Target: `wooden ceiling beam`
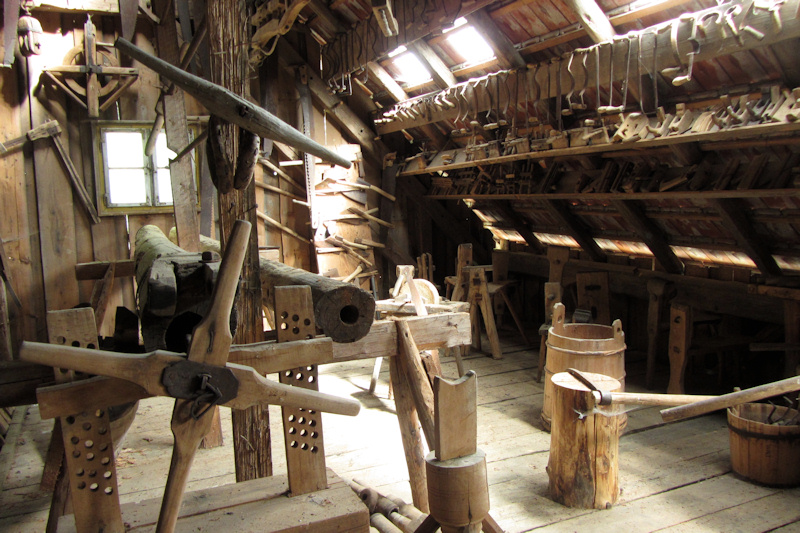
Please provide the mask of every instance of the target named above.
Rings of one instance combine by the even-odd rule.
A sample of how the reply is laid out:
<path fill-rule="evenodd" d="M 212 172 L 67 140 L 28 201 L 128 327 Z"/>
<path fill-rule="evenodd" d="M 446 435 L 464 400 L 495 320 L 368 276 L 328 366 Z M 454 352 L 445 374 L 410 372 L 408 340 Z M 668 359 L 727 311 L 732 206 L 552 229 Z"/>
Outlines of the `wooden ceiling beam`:
<path fill-rule="evenodd" d="M 617 34 L 609 19 L 603 11 L 594 0 L 567 0 L 566 2 L 578 17 L 585 30 L 595 43 L 609 41 Z"/>
<path fill-rule="evenodd" d="M 759 270 L 765 275 L 777 277 L 781 276 L 782 272 L 771 253 L 763 238 L 754 231 L 752 223 L 747 215 L 744 203 L 737 199 L 717 199 L 709 201 L 720 214 L 725 227 L 735 239 L 739 245 L 754 262 Z"/>
<path fill-rule="evenodd" d="M 605 262 L 607 257 L 594 239 L 589 230 L 580 219 L 570 212 L 566 202 L 562 200 L 544 200 L 543 202 L 549 214 L 555 218 L 566 230 L 566 234 L 573 238 L 583 250 L 587 252 L 593 261 L 601 262 Z"/>
<path fill-rule="evenodd" d="M 366 64 L 367 73 L 376 85 L 387 92 L 391 99 L 395 102 L 406 100 L 409 97 L 405 91 L 379 63 L 371 61 Z M 448 139 L 438 130 L 434 124 L 427 124 L 419 128 L 426 135 L 437 148 L 442 148 Z"/>
<path fill-rule="evenodd" d="M 637 201 L 612 200 L 612 203 L 624 220 L 647 246 L 664 269 L 670 274 L 679 274 L 683 272 L 683 265 L 669 245 L 662 230 L 650 219 L 646 215 Z"/>
<path fill-rule="evenodd" d="M 466 17 L 468 22 L 482 35 L 494 52 L 499 64 L 501 68 L 506 69 L 520 68 L 525 67 L 526 62 L 522 56 L 515 47 L 514 44 L 498 26 L 485 9 L 477 11 Z"/>
<path fill-rule="evenodd" d="M 496 201 L 490 204 L 492 208 L 496 209 L 501 215 L 511 226 L 513 230 L 520 234 L 531 249 L 537 253 L 545 253 L 545 248 L 530 229 L 528 225 L 524 220 L 522 216 L 511 207 L 508 202 Z"/>
<path fill-rule="evenodd" d="M 409 48 L 414 51 L 422 62 L 430 71 L 435 83 L 440 88 L 445 88 L 453 86 L 457 84 L 457 80 L 449 68 L 429 45 L 422 39 L 410 44 Z"/>

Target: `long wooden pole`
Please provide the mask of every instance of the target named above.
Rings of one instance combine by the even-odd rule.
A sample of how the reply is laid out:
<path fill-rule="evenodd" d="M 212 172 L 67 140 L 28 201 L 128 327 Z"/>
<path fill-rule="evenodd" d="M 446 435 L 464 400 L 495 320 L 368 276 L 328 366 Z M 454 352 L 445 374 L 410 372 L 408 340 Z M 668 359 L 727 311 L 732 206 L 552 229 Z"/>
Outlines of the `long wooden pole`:
<path fill-rule="evenodd" d="M 230 91 L 216 84 L 195 76 L 149 54 L 122 38 L 118 38 L 115 44 L 116 48 L 150 68 L 193 96 L 213 114 L 259 136 L 288 144 L 300 150 L 334 163 L 345 168 L 350 168 L 352 162 L 303 135 L 297 130 L 268 112 Z"/>
<path fill-rule="evenodd" d="M 715 397 L 705 400 L 667 409 L 661 411 L 662 419 L 666 422 L 674 421 L 705 414 L 718 410 L 745 403 L 800 390 L 800 375 L 787 379 Z"/>

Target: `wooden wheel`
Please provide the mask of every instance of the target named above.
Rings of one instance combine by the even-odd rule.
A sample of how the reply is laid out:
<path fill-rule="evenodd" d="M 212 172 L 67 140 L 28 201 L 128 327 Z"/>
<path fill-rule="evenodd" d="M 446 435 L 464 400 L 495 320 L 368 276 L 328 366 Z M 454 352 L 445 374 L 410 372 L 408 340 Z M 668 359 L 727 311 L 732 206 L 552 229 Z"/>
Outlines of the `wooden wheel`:
<path fill-rule="evenodd" d="M 424 304 L 425 303 L 432 304 L 439 304 L 440 300 L 440 296 L 434 284 L 426 279 L 418 278 L 414 280 Z M 411 301 L 411 295 L 408 283 L 404 283 L 401 287 L 398 293 L 398 296 L 402 295 L 405 296 L 407 300 Z"/>
<path fill-rule="evenodd" d="M 111 50 L 104 46 L 98 45 L 96 49 L 96 60 L 99 66 L 104 67 L 120 67 L 119 62 Z M 84 48 L 82 44 L 71 49 L 64 57 L 63 64 L 69 66 L 85 66 L 86 63 L 85 58 Z M 116 89 L 119 84 L 119 78 L 116 76 L 101 75 L 99 77 L 100 85 L 99 96 L 102 97 L 107 95 Z M 70 76 L 65 76 L 65 82 L 77 95 L 86 96 L 86 88 L 85 75 L 82 74 L 76 77 Z"/>

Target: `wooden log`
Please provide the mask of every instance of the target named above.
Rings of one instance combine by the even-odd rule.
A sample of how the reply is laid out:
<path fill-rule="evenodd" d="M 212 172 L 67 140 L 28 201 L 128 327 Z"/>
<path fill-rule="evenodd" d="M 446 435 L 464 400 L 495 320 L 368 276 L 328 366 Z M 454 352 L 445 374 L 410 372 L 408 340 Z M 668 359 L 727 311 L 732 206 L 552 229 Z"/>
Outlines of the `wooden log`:
<path fill-rule="evenodd" d="M 315 319 L 318 327 L 336 342 L 345 343 L 358 341 L 369 333 L 374 318 L 375 300 L 368 292 L 355 286 L 276 262 L 261 258 L 259 264 L 261 275 L 262 296 L 265 306 L 272 308 L 273 297 L 275 287 L 290 285 L 307 285 L 311 288 Z M 204 250 L 219 251 L 219 242 L 204 236 L 201 240 L 201 245 Z"/>
<path fill-rule="evenodd" d="M 567 372 L 562 372 L 553 376 L 555 401 L 552 422 L 550 457 L 548 462 L 549 490 L 553 500 L 569 507 L 602 509 L 612 506 L 617 500 L 619 494 L 618 475 L 618 447 L 622 415 L 615 416 L 613 411 L 595 415 L 595 401 L 591 391 Z M 620 382 L 603 374 L 583 373 L 600 390 L 610 391 L 621 388 Z"/>
<path fill-rule="evenodd" d="M 406 372 L 406 376 L 412 396 L 429 448 L 435 448 L 434 400 L 432 387 L 424 368 L 420 354 L 407 323 L 402 319 L 396 321 L 398 342 L 400 347 L 400 356 L 403 360 Z"/>
<path fill-rule="evenodd" d="M 215 115 L 259 136 L 288 144 L 301 150 L 346 168 L 350 168 L 352 162 L 303 135 L 295 129 L 270 113 L 216 84 L 209 82 L 171 65 L 143 51 L 125 39 L 118 38 L 115 45 L 118 49 L 157 72 L 194 97 Z"/>
<path fill-rule="evenodd" d="M 669 422 L 706 414 L 720 409 L 724 409 L 732 406 L 755 401 L 795 391 L 800 390 L 800 375 L 790 378 L 715 397 L 681 406 L 666 409 L 661 411 L 662 418 L 665 422 Z"/>
<path fill-rule="evenodd" d="M 412 500 L 415 507 L 426 513 L 429 511 L 428 493 L 425 470 L 425 458 L 420 431 L 420 425 L 406 373 L 405 361 L 399 357 L 391 357 L 390 362 L 390 378 L 394 394 L 399 426 L 408 469 Z"/>

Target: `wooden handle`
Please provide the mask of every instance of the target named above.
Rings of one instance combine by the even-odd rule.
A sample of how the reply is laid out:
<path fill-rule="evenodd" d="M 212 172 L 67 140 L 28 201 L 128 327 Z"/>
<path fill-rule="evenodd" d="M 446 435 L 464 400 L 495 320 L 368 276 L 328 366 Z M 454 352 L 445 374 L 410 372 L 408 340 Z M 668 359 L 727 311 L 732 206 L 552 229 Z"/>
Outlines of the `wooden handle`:
<path fill-rule="evenodd" d="M 185 359 L 178 354 L 164 351 L 157 351 L 146 354 L 127 354 L 76 347 L 24 341 L 20 348 L 20 360 L 87 373 L 123 379 L 135 383 L 152 395 L 167 396 L 166 390 L 161 384 L 161 375 L 165 366 Z"/>
<path fill-rule="evenodd" d="M 800 375 L 787 379 L 715 397 L 705 400 L 667 409 L 661 411 L 662 419 L 667 422 L 697 416 L 744 403 L 751 402 L 794 391 L 800 390 Z"/>
<path fill-rule="evenodd" d="M 175 528 L 194 456 L 202 439 L 208 432 L 214 419 L 210 416 L 204 416 L 197 420 L 192 419 L 189 413 L 193 402 L 189 400 L 176 400 L 171 425 L 174 438 L 174 444 L 169 473 L 166 484 L 157 526 L 156 533 L 172 533 Z"/>
<path fill-rule="evenodd" d="M 360 412 L 360 403 L 355 400 L 273 382 L 260 375 L 251 367 L 229 363 L 228 368 L 232 369 L 239 382 L 239 388 L 238 397 L 223 405 L 238 409 L 242 409 L 259 404 L 271 404 L 309 409 L 343 415 L 354 416 Z"/>
<path fill-rule="evenodd" d="M 242 265 L 246 254 L 251 225 L 248 221 L 236 220 L 231 235 L 226 247 L 212 296 L 212 303 L 205 317 L 194 329 L 188 353 L 189 360 L 223 366 L 227 360 L 232 337 L 230 330 L 230 316 L 235 297 Z"/>
<path fill-rule="evenodd" d="M 633 393 L 621 392 L 609 392 L 603 391 L 601 396 L 610 398 L 610 405 L 622 404 L 654 406 L 678 406 L 706 400 L 716 399 L 719 396 L 695 395 L 671 394 Z M 603 405 L 607 405 L 608 403 L 600 401 L 601 392 L 594 392 L 593 394 L 598 404 Z"/>

